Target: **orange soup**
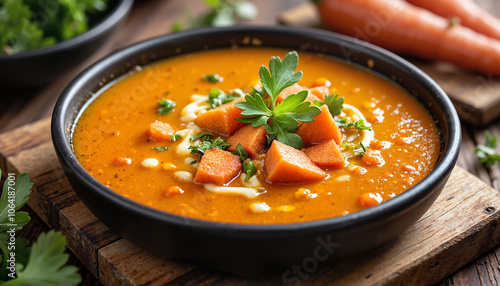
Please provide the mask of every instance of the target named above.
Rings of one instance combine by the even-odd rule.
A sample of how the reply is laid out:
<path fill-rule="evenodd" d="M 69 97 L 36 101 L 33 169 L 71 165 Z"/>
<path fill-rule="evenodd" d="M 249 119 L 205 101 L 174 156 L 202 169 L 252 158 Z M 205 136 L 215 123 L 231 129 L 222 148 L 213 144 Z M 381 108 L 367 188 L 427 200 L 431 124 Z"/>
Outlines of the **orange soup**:
<path fill-rule="evenodd" d="M 137 68 L 127 76 L 111 84 L 87 106 L 78 120 L 73 132 L 73 146 L 75 155 L 84 168 L 99 181 L 114 191 L 130 199 L 159 210 L 193 218 L 223 222 L 251 224 L 278 224 L 308 221 L 346 215 L 384 202 L 400 194 L 423 179 L 435 166 L 440 150 L 440 138 L 434 121 L 422 104 L 400 87 L 368 71 L 313 53 L 299 53 L 298 71 L 303 73 L 298 82 L 293 81 L 279 93 L 274 102 L 258 72 L 263 64 L 268 72 L 270 58 L 276 56 L 284 60 L 289 51 L 275 48 L 239 48 L 205 51 L 182 55 L 147 66 Z M 256 108 L 270 116 L 257 118 Z"/>

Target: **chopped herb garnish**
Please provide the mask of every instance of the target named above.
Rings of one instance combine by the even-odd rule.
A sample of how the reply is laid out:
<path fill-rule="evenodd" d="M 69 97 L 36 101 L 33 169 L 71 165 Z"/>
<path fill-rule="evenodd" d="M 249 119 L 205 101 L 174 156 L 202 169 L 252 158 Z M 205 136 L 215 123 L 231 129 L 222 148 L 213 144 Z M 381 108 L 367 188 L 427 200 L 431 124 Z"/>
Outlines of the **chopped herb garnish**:
<path fill-rule="evenodd" d="M 243 181 L 247 182 L 257 171 L 257 169 L 255 165 L 252 161 L 247 161 L 249 162 L 243 162 L 242 167 L 243 172 L 246 174 L 245 180 Z"/>
<path fill-rule="evenodd" d="M 174 135 L 170 135 L 172 136 L 170 137 L 173 142 L 177 141 L 177 140 L 182 138 L 182 135 L 178 134 L 172 134 Z"/>
<path fill-rule="evenodd" d="M 232 101 L 235 99 L 241 97 L 238 95 L 233 95 L 227 94 L 221 90 L 215 88 L 213 89 L 212 89 L 208 95 L 208 99 L 209 98 L 207 102 L 210 106 L 209 110 L 210 109 L 212 109 L 224 104 Z"/>
<path fill-rule="evenodd" d="M 211 139 L 204 141 L 199 145 L 193 145 L 189 146 L 190 151 L 191 149 L 191 154 L 195 154 L 197 153 L 201 155 L 201 156 L 204 155 L 205 151 L 215 148 L 220 148 L 218 149 L 224 150 L 228 148 L 230 144 L 228 143 L 224 140 L 222 138 L 218 137 L 218 138 L 211 140 Z"/>
<path fill-rule="evenodd" d="M 347 123 L 349 122 L 345 119 L 337 119 L 335 120 L 338 127 L 343 128 L 354 128 L 360 130 L 367 130 L 371 131 L 373 129 L 369 126 L 366 126 L 364 120 L 360 119 L 353 123 Z"/>
<path fill-rule="evenodd" d="M 489 131 L 485 131 L 485 145 L 476 145 L 475 152 L 478 158 L 480 163 L 484 164 L 485 168 L 489 168 L 497 162 L 500 162 L 500 154 L 496 153 L 494 148 L 498 147 L 497 146 L 497 137 L 492 135 Z"/>
<path fill-rule="evenodd" d="M 336 95 L 330 94 L 332 95 L 326 95 L 324 100 L 323 101 L 315 100 L 314 103 L 316 106 L 327 105 L 330 112 L 332 116 L 336 116 L 340 115 L 343 108 L 344 98 L 342 97 L 338 98 L 338 94 Z"/>
<path fill-rule="evenodd" d="M 223 78 L 217 74 L 210 74 L 208 75 L 203 75 L 203 78 L 207 81 L 211 83 L 223 82 Z"/>
<path fill-rule="evenodd" d="M 190 165 L 193 165 L 197 163 L 197 162 L 198 161 L 194 160 L 190 162 Z"/>
<path fill-rule="evenodd" d="M 352 150 L 360 155 L 364 155 L 366 152 L 366 148 L 362 142 L 361 141 L 359 145 L 361 146 L 358 148 L 354 148 L 356 149 Z"/>
<path fill-rule="evenodd" d="M 200 139 L 207 141 L 208 141 L 212 138 L 210 137 L 216 136 L 213 133 L 209 132 L 201 132 L 196 135 L 192 137 L 190 137 L 189 141 L 192 142 L 197 140 Z"/>
<path fill-rule="evenodd" d="M 242 162 L 247 158 L 248 158 L 248 154 L 240 143 L 238 143 L 237 147 L 236 147 L 234 152 L 232 153 L 239 156 Z"/>
<path fill-rule="evenodd" d="M 169 99 L 166 99 L 162 98 L 161 101 L 157 102 L 158 105 L 162 107 L 157 110 L 159 115 L 168 115 L 172 110 L 175 106 L 177 104 L 173 101 Z"/>
<path fill-rule="evenodd" d="M 153 147 L 151 148 L 159 152 L 162 152 L 170 149 L 170 147 L 165 146 L 163 147 Z"/>
<path fill-rule="evenodd" d="M 282 61 L 279 57 L 271 57 L 269 64 L 269 70 L 266 66 L 261 66 L 259 73 L 263 88 L 270 97 L 270 102 L 265 102 L 262 94 L 248 95 L 245 96 L 246 101 L 236 103 L 237 108 L 244 110 L 241 114 L 246 117 L 235 119 L 246 124 L 251 124 L 255 128 L 264 125 L 267 132 L 273 136 L 279 141 L 290 146 L 300 149 L 303 143 L 301 137 L 294 133 L 298 125 L 299 121 L 304 122 L 313 122 L 315 116 L 321 113 L 319 107 L 310 104 L 306 99 L 308 92 L 304 90 L 296 94 L 292 94 L 288 96 L 280 103 L 276 105 L 276 100 L 281 91 L 299 81 L 302 76 L 302 71 L 295 72 L 298 65 L 298 53 L 294 51 L 287 54 Z"/>

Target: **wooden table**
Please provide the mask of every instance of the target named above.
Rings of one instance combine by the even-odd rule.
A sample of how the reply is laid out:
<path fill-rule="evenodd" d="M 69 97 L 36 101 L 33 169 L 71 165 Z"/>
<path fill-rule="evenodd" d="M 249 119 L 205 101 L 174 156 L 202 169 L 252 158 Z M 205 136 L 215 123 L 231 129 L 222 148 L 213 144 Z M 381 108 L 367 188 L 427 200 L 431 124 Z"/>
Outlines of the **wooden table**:
<path fill-rule="evenodd" d="M 0 105 L 0 133 L 4 132 L 51 115 L 53 107 L 60 93 L 72 78 L 87 66 L 115 49 L 152 37 L 168 33 L 174 21 L 185 18 L 187 5 L 194 15 L 199 15 L 205 9 L 200 0 L 172 0 L 168 1 L 154 0 L 137 0 L 132 13 L 118 32 L 95 54 L 82 64 L 56 81 L 46 86 L 33 91 L 20 94 L 13 93 L 6 95 L 2 94 Z M 475 144 L 484 143 L 484 131 L 487 130 L 500 137 L 500 121 L 496 121 L 480 129 L 463 123 L 463 143 L 458 165 L 467 170 L 498 190 L 500 189 L 500 171 L 499 166 L 493 166 L 489 171 L 479 164 L 474 153 Z M 441 285 L 498 285 L 500 281 L 500 247 L 498 247 L 442 281 Z M 306 0 L 253 0 L 259 10 L 258 18 L 242 23 L 254 25 L 277 25 L 277 16 L 282 12 L 308 1 Z M 38 216 L 28 208 L 33 221 L 18 235 L 27 238 L 31 241 L 35 240 L 39 233 L 48 229 Z M 83 285 L 99 285 L 98 281 L 78 260 L 75 256 L 71 255 L 69 263 L 78 266 L 83 277 Z M 482 0 L 482 2 L 492 2 L 496 0 Z M 5 92 L 0 89 L 0 93 Z"/>

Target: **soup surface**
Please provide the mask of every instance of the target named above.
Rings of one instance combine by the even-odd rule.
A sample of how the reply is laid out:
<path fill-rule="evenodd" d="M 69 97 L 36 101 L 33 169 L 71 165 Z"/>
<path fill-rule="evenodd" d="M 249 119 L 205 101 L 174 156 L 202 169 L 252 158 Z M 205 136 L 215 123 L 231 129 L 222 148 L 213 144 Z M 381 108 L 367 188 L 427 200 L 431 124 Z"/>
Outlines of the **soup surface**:
<path fill-rule="evenodd" d="M 312 96 L 321 102 L 326 94 L 337 94 L 345 99 L 342 112 L 334 117 L 340 131 L 340 142 L 328 141 L 338 152 L 340 159 L 336 164 L 318 168 L 322 178 L 295 182 L 296 174 L 281 175 L 276 179 L 270 177 L 266 159 L 269 141 L 264 148 L 243 161 L 255 165 L 256 173 L 248 178 L 240 169 L 228 183 L 208 184 L 197 177 L 198 168 L 204 163 L 199 153 L 191 154 L 190 145 L 199 146 L 203 140 L 188 140 L 200 132 L 211 131 L 200 127 L 200 115 L 208 112 L 207 95 L 216 89 L 226 94 L 234 94 L 237 102 L 240 88 L 244 93 L 252 93 L 252 87 L 259 91 L 259 67 L 267 64 L 272 56 L 284 57 L 289 51 L 271 48 L 239 48 L 198 52 L 175 57 L 141 68 L 137 68 L 127 76 L 114 82 L 90 103 L 77 121 L 73 135 L 74 152 L 81 165 L 95 178 L 114 191 L 130 199 L 156 209 L 189 217 L 222 222 L 253 224 L 293 223 L 346 215 L 386 201 L 400 194 L 424 178 L 435 165 L 440 149 L 439 135 L 433 119 L 419 102 L 398 86 L 369 72 L 325 57 L 320 54 L 300 53 L 298 69 L 304 73 L 295 89 L 307 88 Z M 220 173 L 229 169 L 232 158 L 221 160 Z M 304 141 L 302 152 L 324 143 Z M 317 147 L 315 153 L 327 161 L 333 157 Z M 228 141 L 228 134 L 213 132 L 212 141 L 218 137 Z M 171 128 L 163 139 L 160 134 L 165 122 Z M 314 126 L 303 128 L 301 122 L 298 129 L 312 130 Z M 286 153 L 280 162 L 287 160 L 291 153 Z M 325 135 L 326 129 L 318 132 Z"/>

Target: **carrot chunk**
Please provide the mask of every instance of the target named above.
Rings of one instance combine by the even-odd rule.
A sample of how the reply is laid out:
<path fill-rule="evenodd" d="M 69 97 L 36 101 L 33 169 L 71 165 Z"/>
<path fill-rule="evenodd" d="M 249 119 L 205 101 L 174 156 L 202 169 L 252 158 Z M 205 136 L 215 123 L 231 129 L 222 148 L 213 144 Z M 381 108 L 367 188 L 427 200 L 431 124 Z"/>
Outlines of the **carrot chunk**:
<path fill-rule="evenodd" d="M 383 200 L 382 196 L 378 193 L 375 193 L 367 192 L 360 195 L 357 200 L 358 204 L 364 207 L 372 207 L 377 205 L 383 202 Z"/>
<path fill-rule="evenodd" d="M 292 94 L 295 94 L 301 91 L 307 89 L 300 85 L 296 83 L 286 88 L 280 93 L 276 99 L 276 103 L 280 103 L 287 97 Z M 319 98 L 315 95 L 309 91 L 308 90 L 308 95 L 305 100 L 308 101 L 313 102 L 314 100 L 318 100 L 321 98 Z"/>
<path fill-rule="evenodd" d="M 252 158 L 259 154 L 264 148 L 266 141 L 266 133 L 264 126 L 261 126 L 257 128 L 253 128 L 250 124 L 245 126 L 240 129 L 232 136 L 228 138 L 227 142 L 231 144 L 227 150 L 233 152 L 240 143 L 244 149 L 248 154 Z"/>
<path fill-rule="evenodd" d="M 131 158 L 123 157 L 116 157 L 115 159 L 114 157 L 113 163 L 116 165 L 130 165 L 132 162 Z"/>
<path fill-rule="evenodd" d="M 342 168 L 345 164 L 344 158 L 339 147 L 337 143 L 333 139 L 323 143 L 319 144 L 305 149 L 305 153 L 313 163 L 320 167 L 331 168 L 329 167 L 338 168 Z"/>
<path fill-rule="evenodd" d="M 163 192 L 163 196 L 167 196 L 165 197 L 171 196 L 180 195 L 184 193 L 184 190 L 178 186 L 176 185 L 172 186 L 171 186 L 168 188 Z"/>
<path fill-rule="evenodd" d="M 305 153 L 299 150 L 275 140 L 274 140 L 265 158 L 265 167 L 267 174 L 267 180 L 273 183 L 294 183 L 314 181 L 324 179 L 327 175 L 323 170 L 318 167 L 309 159 Z"/>
<path fill-rule="evenodd" d="M 302 139 L 305 147 L 325 142 L 332 139 L 338 144 L 342 143 L 341 142 L 341 133 L 326 105 L 323 105 L 319 108 L 321 109 L 321 113 L 313 118 L 315 118 L 314 122 L 300 124 L 296 132 Z"/>
<path fill-rule="evenodd" d="M 147 132 L 149 136 L 150 139 L 154 141 L 165 141 L 170 140 L 171 137 L 175 132 L 174 128 L 172 127 L 167 123 L 156 120 L 153 124 L 152 122 L 148 127 Z"/>
<path fill-rule="evenodd" d="M 362 162 L 369 166 L 381 166 L 386 163 L 385 162 L 385 161 L 378 150 L 367 149 L 365 153 L 362 157 Z"/>
<path fill-rule="evenodd" d="M 206 112 L 199 114 L 197 118 L 197 123 L 200 127 L 209 131 L 218 133 L 222 135 L 230 136 L 244 125 L 244 124 L 234 119 L 243 117 L 241 114 L 242 110 L 235 106 L 236 102 L 240 102 L 246 100 L 242 97 L 234 100 L 228 103 L 219 106 Z"/>
<path fill-rule="evenodd" d="M 324 100 L 325 96 L 329 94 L 330 92 L 328 86 L 324 85 L 322 86 L 317 86 L 310 89 L 310 93 L 314 95 L 322 101 Z"/>
<path fill-rule="evenodd" d="M 195 176 L 194 181 L 201 184 L 208 183 L 219 185 L 223 185 L 228 183 L 239 174 L 242 167 L 240 157 L 229 152 L 214 147 L 213 149 L 207 150 L 202 157 Z"/>

